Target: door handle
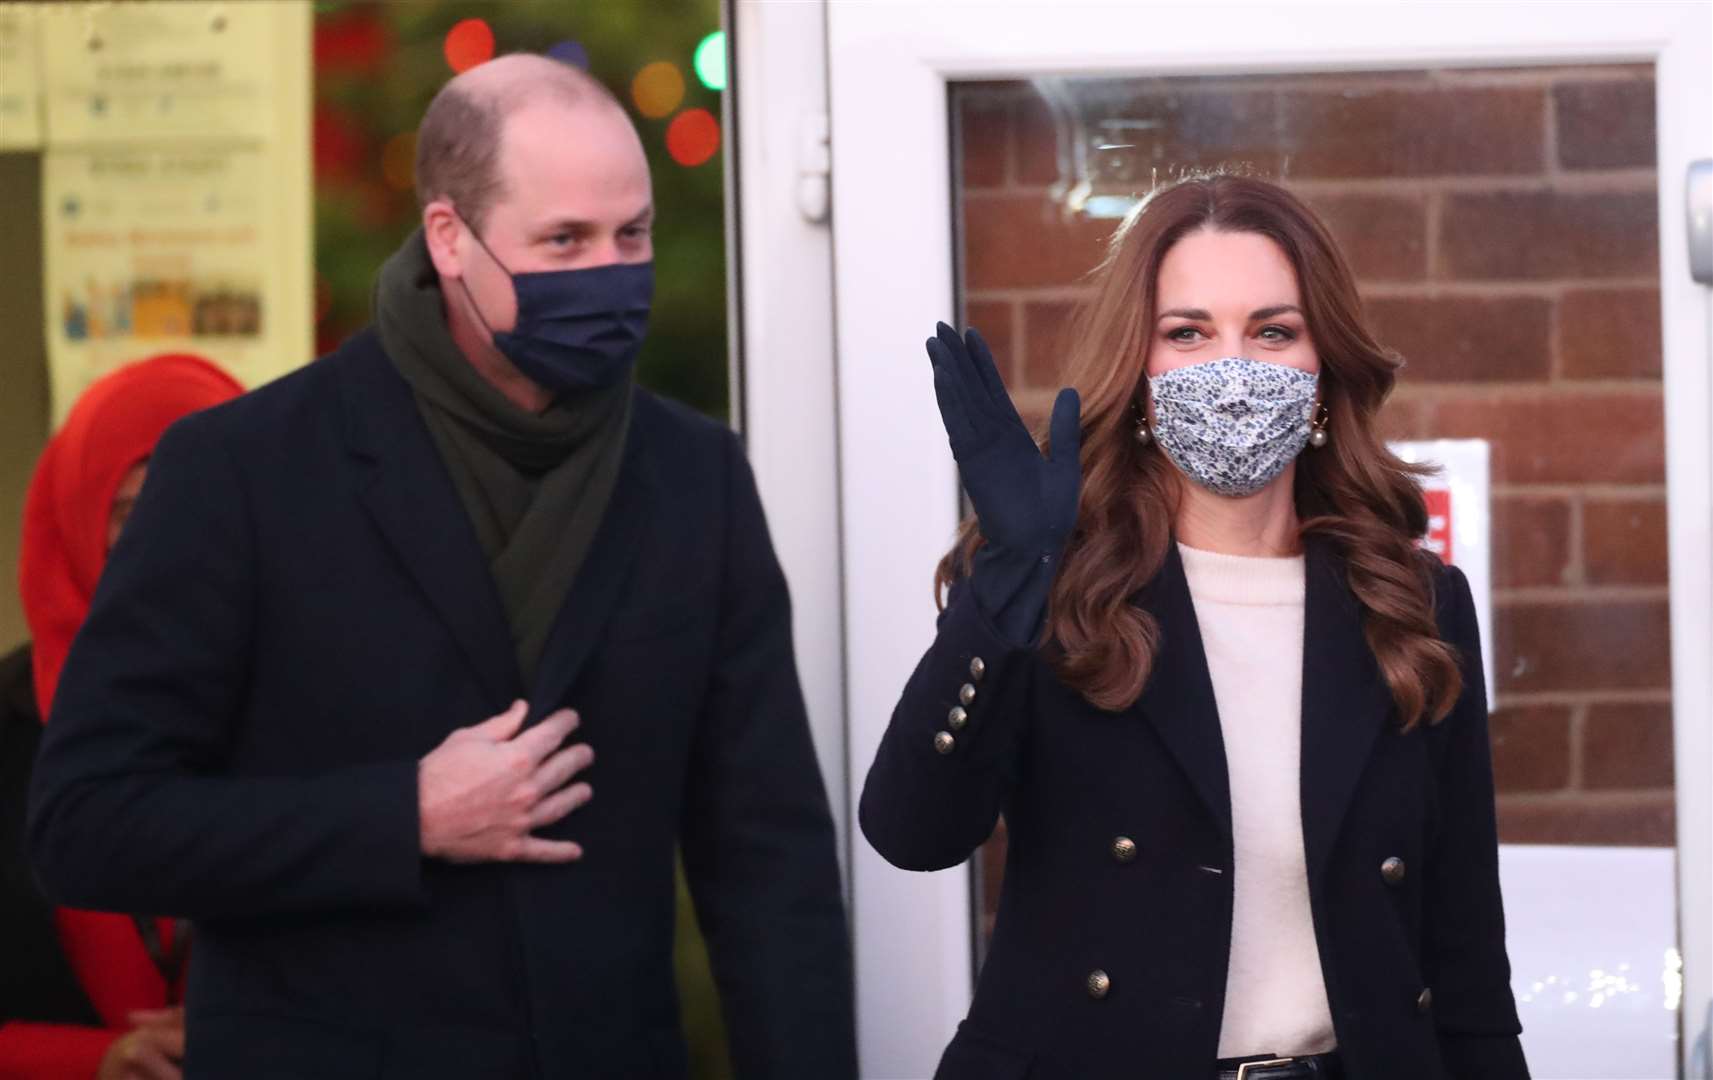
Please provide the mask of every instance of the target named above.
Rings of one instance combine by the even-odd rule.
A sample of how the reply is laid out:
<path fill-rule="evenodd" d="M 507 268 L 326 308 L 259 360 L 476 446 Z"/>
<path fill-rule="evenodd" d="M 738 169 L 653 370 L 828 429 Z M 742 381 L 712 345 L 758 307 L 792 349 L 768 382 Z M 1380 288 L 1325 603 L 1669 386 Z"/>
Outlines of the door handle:
<path fill-rule="evenodd" d="M 1686 188 L 1686 216 L 1688 248 L 1691 276 L 1698 284 L 1713 285 L 1713 159 L 1700 159 L 1688 165 Z"/>

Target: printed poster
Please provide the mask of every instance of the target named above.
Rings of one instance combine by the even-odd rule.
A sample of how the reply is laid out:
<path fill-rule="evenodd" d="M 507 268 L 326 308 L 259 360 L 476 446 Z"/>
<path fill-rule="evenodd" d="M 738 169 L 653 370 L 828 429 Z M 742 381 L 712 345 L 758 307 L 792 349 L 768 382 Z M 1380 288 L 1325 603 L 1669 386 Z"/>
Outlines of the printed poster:
<path fill-rule="evenodd" d="M 39 48 L 39 11 L 20 4 L 0 3 L 0 152 L 38 150 L 44 140 L 41 110 Z"/>
<path fill-rule="evenodd" d="M 260 385 L 313 358 L 310 244 L 311 174 L 309 136 L 310 6 L 294 2 L 133 2 L 128 4 L 44 4 L 39 15 L 46 145 L 42 153 L 43 291 L 52 421 L 56 428 L 88 383 L 119 366 L 165 351 L 197 352 L 219 364 L 246 386 Z"/>

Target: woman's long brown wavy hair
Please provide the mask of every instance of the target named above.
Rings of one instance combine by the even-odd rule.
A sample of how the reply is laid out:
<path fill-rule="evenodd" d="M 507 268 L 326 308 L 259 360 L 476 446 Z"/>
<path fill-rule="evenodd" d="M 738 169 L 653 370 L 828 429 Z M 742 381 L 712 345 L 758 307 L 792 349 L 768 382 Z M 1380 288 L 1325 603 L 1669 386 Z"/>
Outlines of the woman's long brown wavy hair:
<path fill-rule="evenodd" d="M 1363 610 L 1364 634 L 1391 692 L 1403 730 L 1447 716 L 1462 688 L 1456 651 L 1437 636 L 1430 558 L 1417 546 L 1429 523 L 1418 479 L 1426 470 L 1393 456 L 1375 432 L 1375 417 L 1403 361 L 1379 345 L 1365 327 L 1353 276 L 1328 231 L 1308 207 L 1277 184 L 1249 176 L 1217 175 L 1182 180 L 1153 192 L 1120 226 L 1093 278 L 1097 291 L 1075 320 L 1067 378 L 1081 395 L 1082 485 L 1077 523 L 1050 594 L 1042 651 L 1063 681 L 1100 709 L 1121 710 L 1137 701 L 1148 679 L 1161 632 L 1154 618 L 1131 600 L 1161 569 L 1167 553 L 1182 475 L 1158 449 L 1133 438 L 1138 408 L 1146 408 L 1146 361 L 1151 339 L 1159 268 L 1169 248 L 1188 233 L 1204 228 L 1260 234 L 1279 244 L 1296 271 L 1307 325 L 1321 364 L 1320 385 L 1330 438 L 1325 447 L 1298 457 L 1293 490 L 1303 536 L 1318 535 L 1343 559 L 1349 587 Z M 967 573 L 983 538 L 972 515 L 936 571 L 937 592 Z M 1044 425 L 1035 436 L 1046 446 Z"/>

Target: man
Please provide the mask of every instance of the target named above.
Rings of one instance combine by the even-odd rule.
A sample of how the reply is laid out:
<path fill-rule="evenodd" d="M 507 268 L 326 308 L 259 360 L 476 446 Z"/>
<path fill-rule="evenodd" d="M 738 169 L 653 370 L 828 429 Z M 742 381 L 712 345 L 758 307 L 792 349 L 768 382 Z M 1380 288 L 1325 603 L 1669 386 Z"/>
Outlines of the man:
<path fill-rule="evenodd" d="M 637 134 L 611 95 L 582 73 L 544 58 L 512 55 L 459 75 L 432 102 L 419 132 L 417 177 L 424 224 L 380 272 L 375 324 L 316 365 L 171 429 L 68 662 L 33 784 L 29 843 L 41 880 L 67 904 L 187 916 L 198 921 L 187 1002 L 187 1077 L 680 1078 L 686 1070 L 671 969 L 676 844 L 709 942 L 739 1077 L 822 1078 L 854 1074 L 849 958 L 830 816 L 809 738 L 790 649 L 788 601 L 748 467 L 731 432 L 633 387 L 631 369 L 651 299 L 651 184 Z"/>

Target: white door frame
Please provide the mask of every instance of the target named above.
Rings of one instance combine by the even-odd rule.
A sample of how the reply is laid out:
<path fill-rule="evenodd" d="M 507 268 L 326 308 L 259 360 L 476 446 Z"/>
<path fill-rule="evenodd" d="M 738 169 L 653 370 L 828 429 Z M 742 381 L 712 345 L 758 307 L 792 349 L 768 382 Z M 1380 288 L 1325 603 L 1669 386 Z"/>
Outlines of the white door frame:
<path fill-rule="evenodd" d="M 847 870 L 850 838 L 846 752 L 843 587 L 839 522 L 831 238 L 824 206 L 827 179 L 825 161 L 817 161 L 817 137 L 824 148 L 826 81 L 824 8 L 820 5 L 726 0 L 723 20 L 730 33 L 732 81 L 723 103 L 728 136 L 726 204 L 729 279 L 734 283 L 731 324 L 733 408 L 761 494 L 773 542 L 791 590 L 796 660 L 820 765 L 839 835 L 841 866 Z"/>
<path fill-rule="evenodd" d="M 1708 292 L 1688 279 L 1684 228 L 1684 170 L 1690 160 L 1713 155 L 1713 99 L 1706 90 L 1713 63 L 1713 27 L 1704 3 L 1402 4 L 1231 7 L 1202 4 L 835 0 L 826 7 L 833 149 L 839 496 L 842 519 L 850 803 L 852 807 L 897 695 L 933 633 L 929 575 L 952 535 L 958 510 L 957 479 L 933 400 L 922 344 L 936 320 L 953 317 L 954 253 L 946 85 L 949 80 L 1075 73 L 1207 74 L 1579 62 L 1656 63 L 1672 634 L 1686 1055 L 1706 1022 L 1713 975 L 1713 765 L 1713 406 Z M 967 1006 L 971 988 L 968 870 L 921 876 L 891 869 L 859 837 L 851 847 L 860 1040 L 866 1077 L 926 1077 Z"/>

